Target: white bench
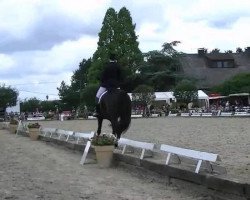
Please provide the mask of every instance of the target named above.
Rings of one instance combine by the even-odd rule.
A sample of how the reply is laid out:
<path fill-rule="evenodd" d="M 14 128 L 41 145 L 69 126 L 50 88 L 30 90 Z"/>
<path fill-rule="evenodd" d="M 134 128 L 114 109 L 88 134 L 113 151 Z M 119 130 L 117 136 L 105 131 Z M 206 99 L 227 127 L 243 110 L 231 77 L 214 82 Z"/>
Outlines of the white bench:
<path fill-rule="evenodd" d="M 94 136 L 93 132 L 74 132 L 74 137 L 76 140 L 77 145 L 82 138 L 83 142 L 85 140 L 89 140 Z"/>
<path fill-rule="evenodd" d="M 70 131 L 59 129 L 57 129 L 55 133 L 58 134 L 58 139 L 60 140 L 62 136 L 66 137 L 66 140 L 67 142 L 70 137 L 71 135 L 71 138 L 74 134 L 74 131 Z"/>
<path fill-rule="evenodd" d="M 45 138 L 48 133 L 50 138 L 51 136 L 52 138 L 52 134 L 56 132 L 57 129 L 56 128 L 52 128 L 44 127 L 41 126 L 39 130 L 41 135 L 43 135 Z"/>
<path fill-rule="evenodd" d="M 250 116 L 250 113 L 246 112 L 236 112 L 235 111 L 234 116 Z"/>
<path fill-rule="evenodd" d="M 122 154 L 124 154 L 126 150 L 126 147 L 129 146 L 136 148 L 138 148 L 142 149 L 141 156 L 140 154 L 140 159 L 143 159 L 144 158 L 145 150 L 148 150 L 153 151 L 154 147 L 154 145 L 155 144 L 151 143 L 136 141 L 124 138 L 120 138 L 119 142 L 118 140 L 118 145 L 123 146 Z"/>
<path fill-rule="evenodd" d="M 160 114 L 152 114 L 151 117 L 160 117 Z"/>
<path fill-rule="evenodd" d="M 222 112 L 221 111 L 220 116 L 225 117 L 232 116 L 233 113 L 231 112 Z"/>
<path fill-rule="evenodd" d="M 24 121 L 19 120 L 19 122 L 17 128 L 16 134 L 17 136 L 19 132 L 24 132 L 28 134 L 29 132 L 28 128 L 28 124 L 23 122 Z"/>
<path fill-rule="evenodd" d="M 191 158 L 197 160 L 198 160 L 198 162 L 196 166 L 195 173 L 199 173 L 200 168 L 202 163 L 202 161 L 206 161 L 207 166 L 209 167 L 209 171 L 212 172 L 213 170 L 210 162 L 213 162 L 220 161 L 218 154 L 216 154 L 204 152 L 188 149 L 177 147 L 163 144 L 160 146 L 160 150 L 167 153 L 166 165 L 168 165 L 170 160 L 171 154 L 176 154 L 174 155 L 181 156 Z"/>
<path fill-rule="evenodd" d="M 200 117 L 201 115 L 201 113 L 195 112 L 193 113 L 191 113 L 191 117 Z"/>
<path fill-rule="evenodd" d="M 91 145 L 91 141 L 90 139 L 94 136 L 95 132 L 93 130 L 92 132 L 86 133 L 75 132 L 75 137 L 78 137 L 77 142 L 78 143 L 80 138 L 88 139 L 88 140 L 85 147 L 83 154 L 80 161 L 80 163 L 82 166 L 85 162 L 89 149 Z"/>
<path fill-rule="evenodd" d="M 144 115 L 140 114 L 135 115 L 137 114 L 133 114 L 132 113 L 131 118 L 142 118 L 143 116 Z"/>
<path fill-rule="evenodd" d="M 168 116 L 171 117 L 176 117 L 177 115 L 177 113 L 172 113 L 170 110 Z"/>
<path fill-rule="evenodd" d="M 204 117 L 211 117 L 212 115 L 212 113 L 202 113 L 201 116 Z"/>
<path fill-rule="evenodd" d="M 181 116 L 184 117 L 189 117 L 190 115 L 190 113 L 181 113 Z"/>

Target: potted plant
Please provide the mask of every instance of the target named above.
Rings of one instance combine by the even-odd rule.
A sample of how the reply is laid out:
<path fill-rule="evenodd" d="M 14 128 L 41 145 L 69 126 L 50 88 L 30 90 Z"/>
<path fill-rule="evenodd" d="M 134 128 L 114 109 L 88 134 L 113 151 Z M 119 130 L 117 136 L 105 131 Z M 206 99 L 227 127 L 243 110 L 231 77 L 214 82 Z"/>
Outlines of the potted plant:
<path fill-rule="evenodd" d="M 110 167 L 112 163 L 114 147 L 117 142 L 117 141 L 116 137 L 112 134 L 104 134 L 100 135 L 94 135 L 94 136 L 91 141 L 91 143 L 94 147 L 96 154 L 97 162 L 100 167 Z"/>
<path fill-rule="evenodd" d="M 18 124 L 19 123 L 18 120 L 17 120 L 13 118 L 12 117 L 9 124 L 9 128 L 10 132 L 11 133 L 15 134 L 17 130 Z"/>
<path fill-rule="evenodd" d="M 29 123 L 28 126 L 29 131 L 29 135 L 32 141 L 33 140 L 37 140 L 39 136 L 39 129 L 41 125 L 38 123 Z"/>

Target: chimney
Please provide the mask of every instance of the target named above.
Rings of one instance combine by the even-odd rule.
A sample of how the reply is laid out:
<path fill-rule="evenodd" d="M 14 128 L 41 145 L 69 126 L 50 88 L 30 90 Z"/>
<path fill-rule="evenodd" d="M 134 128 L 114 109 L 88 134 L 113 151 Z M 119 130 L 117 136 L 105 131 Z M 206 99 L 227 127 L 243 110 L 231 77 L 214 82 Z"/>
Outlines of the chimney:
<path fill-rule="evenodd" d="M 199 48 L 198 51 L 198 55 L 201 57 L 205 55 L 206 53 L 206 49 L 204 48 Z"/>
<path fill-rule="evenodd" d="M 245 53 L 248 55 L 250 55 L 250 47 L 246 47 L 245 49 Z"/>

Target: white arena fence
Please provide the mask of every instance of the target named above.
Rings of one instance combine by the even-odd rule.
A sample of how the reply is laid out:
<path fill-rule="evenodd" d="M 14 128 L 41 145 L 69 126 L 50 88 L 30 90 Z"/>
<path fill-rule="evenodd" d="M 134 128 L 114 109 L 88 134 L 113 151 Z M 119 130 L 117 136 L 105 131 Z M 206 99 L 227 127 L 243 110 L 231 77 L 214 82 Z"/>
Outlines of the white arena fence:
<path fill-rule="evenodd" d="M 175 113 L 171 113 L 171 110 L 168 115 L 168 117 L 250 117 L 250 111 L 246 112 L 248 111 L 238 112 L 223 112 L 219 111 L 216 115 L 210 112 L 209 113 L 201 112 L 193 112 L 191 113 L 187 112 L 177 113 L 179 114 Z"/>
<path fill-rule="evenodd" d="M 128 147 L 139 150 L 140 151 L 140 155 L 139 159 L 141 160 L 146 158 L 146 150 L 150 155 L 151 159 L 154 159 L 153 155 L 156 153 L 160 154 L 165 157 L 166 154 L 166 158 L 165 165 L 171 165 L 170 159 L 175 155 L 178 159 L 180 165 L 185 162 L 181 162 L 182 158 L 189 159 L 195 162 L 195 167 L 194 172 L 199 173 L 201 168 L 201 164 L 204 163 L 205 165 L 203 166 L 207 171 L 211 173 L 214 171 L 214 167 L 218 161 L 221 161 L 220 157 L 218 154 L 207 152 L 189 149 L 163 144 L 160 145 L 160 148 L 157 148 L 157 145 L 153 143 L 147 142 L 138 141 L 125 138 L 121 138 L 118 142 L 118 148 L 121 148 L 121 154 L 125 154 L 129 152 L 126 151 Z M 67 142 L 72 142 L 76 144 L 80 143 L 84 144 L 84 151 L 80 161 L 81 166 L 85 163 L 89 150 L 91 146 L 91 139 L 95 133 L 94 131 L 81 132 L 77 132 L 60 129 L 45 127 L 40 127 L 40 136 L 47 138 L 51 138 Z M 16 134 L 18 135 L 22 133 L 28 133 L 27 123 L 19 121 L 18 129 Z M 219 166 L 222 168 L 221 173 L 226 173 L 225 167 Z"/>

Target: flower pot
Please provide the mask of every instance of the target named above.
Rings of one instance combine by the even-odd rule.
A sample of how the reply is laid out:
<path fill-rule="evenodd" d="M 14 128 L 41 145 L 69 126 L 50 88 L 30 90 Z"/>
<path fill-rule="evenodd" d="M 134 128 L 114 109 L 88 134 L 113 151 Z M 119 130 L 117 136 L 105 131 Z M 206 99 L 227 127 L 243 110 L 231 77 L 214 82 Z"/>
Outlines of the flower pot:
<path fill-rule="evenodd" d="M 15 134 L 17 129 L 17 126 L 19 125 L 13 124 L 9 124 L 9 128 L 10 132 L 11 133 Z"/>
<path fill-rule="evenodd" d="M 97 161 L 98 165 L 102 168 L 106 168 L 111 166 L 112 165 L 113 157 L 114 145 L 110 145 L 106 146 L 94 146 L 94 147 L 96 154 Z"/>
<path fill-rule="evenodd" d="M 39 128 L 29 128 L 29 135 L 31 140 L 38 140 L 39 134 Z"/>

